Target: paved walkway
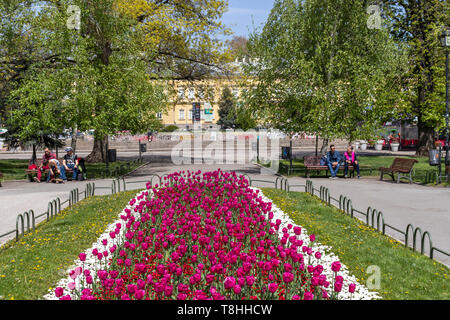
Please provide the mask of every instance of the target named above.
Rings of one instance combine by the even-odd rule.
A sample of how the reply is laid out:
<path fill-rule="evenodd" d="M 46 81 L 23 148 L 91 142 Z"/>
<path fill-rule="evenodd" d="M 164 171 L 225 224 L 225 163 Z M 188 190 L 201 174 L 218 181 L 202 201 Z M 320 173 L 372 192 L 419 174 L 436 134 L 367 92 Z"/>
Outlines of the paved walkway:
<path fill-rule="evenodd" d="M 355 209 L 366 212 L 368 205 L 384 213 L 384 222 L 406 232 L 406 226 L 410 223 L 415 227 L 419 227 L 424 231 L 430 232 L 433 242 L 433 246 L 450 253 L 450 210 L 449 206 L 450 194 L 450 188 L 436 188 L 404 183 L 397 184 L 390 181 L 379 181 L 374 178 L 364 178 L 360 179 L 340 179 L 334 180 L 323 178 L 311 178 L 316 189 L 322 185 L 328 187 L 332 196 L 337 199 L 341 194 L 350 198 Z M 17 214 L 32 209 L 38 214 L 46 211 L 48 202 L 59 196 L 62 200 L 68 199 L 70 190 L 77 187 L 83 192 L 86 182 L 69 182 L 63 185 L 26 183 L 20 182 L 6 182 L 3 188 L 0 188 L 0 218 L 2 222 L 0 226 L 0 235 L 13 230 L 15 226 Z M 210 171 L 220 168 L 225 171 L 232 170 L 248 174 L 251 178 L 275 180 L 275 175 L 266 171 L 262 176 L 260 167 L 252 164 L 239 164 L 217 165 L 195 164 L 175 166 L 170 160 L 170 156 L 156 155 L 147 155 L 147 159 L 153 160 L 150 164 L 137 170 L 127 181 L 146 181 L 150 175 L 155 173 L 160 175 L 181 170 L 193 170 Z M 450 266 L 450 258 L 435 251 L 436 259 Z M 388 228 L 387 233 L 397 239 L 404 241 L 404 236 L 399 233 Z M 297 177 L 289 179 L 290 184 L 305 184 L 307 179 Z M 111 179 L 95 181 L 96 186 L 111 186 Z M 96 194 L 109 194 L 110 190 L 96 190 Z M 146 186 L 144 182 L 130 186 L 137 188 Z M 1 244 L 4 239 L 0 239 Z"/>
<path fill-rule="evenodd" d="M 359 179 L 340 179 L 333 180 L 326 178 L 311 178 L 316 189 L 322 185 L 328 188 L 332 197 L 339 199 L 341 194 L 346 196 L 352 200 L 353 207 L 363 212 L 370 206 L 382 212 L 386 223 L 400 230 L 405 231 L 408 224 L 421 228 L 422 232 L 428 231 L 431 235 L 433 246 L 450 254 L 450 189 L 421 186 L 422 185 L 403 183 L 398 184 L 388 180 L 380 181 L 375 178 L 363 177 Z M 265 169 L 263 176 L 259 167 L 254 165 L 222 165 L 218 166 L 196 165 L 174 166 L 167 162 L 165 165 L 151 164 L 137 171 L 136 175 L 146 176 L 155 173 L 160 175 L 181 170 L 214 170 L 220 167 L 223 171 L 232 170 L 246 173 L 252 178 L 264 180 L 275 180 L 276 176 Z M 390 228 L 386 228 L 386 233 L 404 243 L 404 235 Z M 434 254 L 436 259 L 450 266 L 450 257 L 435 251 Z M 299 177 L 288 178 L 290 184 L 305 184 L 307 179 Z M 366 219 L 361 215 L 355 214 L 357 218 Z M 427 242 L 425 252 L 429 252 Z M 270 186 L 268 183 L 260 186 Z M 412 236 L 408 240 L 412 243 Z M 305 190 L 297 188 L 292 190 Z M 420 249 L 420 239 L 418 245 Z"/>
<path fill-rule="evenodd" d="M 424 232 L 428 231 L 431 235 L 433 246 L 450 254 L 450 188 L 442 188 L 428 187 L 415 184 L 402 183 L 398 184 L 388 180 L 380 181 L 378 179 L 361 177 L 361 179 L 347 179 L 339 178 L 334 180 L 326 178 L 311 178 L 315 190 L 323 186 L 328 188 L 332 197 L 339 200 L 341 194 L 351 199 L 353 208 L 366 213 L 369 206 L 383 213 L 385 223 L 405 232 L 408 224 L 418 227 Z M 404 243 L 404 235 L 386 226 L 386 233 Z M 434 251 L 435 258 L 450 267 L 450 257 Z M 288 178 L 290 184 L 306 184 L 306 178 Z M 365 216 L 355 213 L 355 217 L 365 221 Z M 427 238 L 425 244 L 425 252 L 429 252 Z M 417 246 L 420 251 L 420 239 L 417 235 Z M 408 241 L 412 245 L 412 234 Z M 299 189 L 293 187 L 294 191 Z"/>

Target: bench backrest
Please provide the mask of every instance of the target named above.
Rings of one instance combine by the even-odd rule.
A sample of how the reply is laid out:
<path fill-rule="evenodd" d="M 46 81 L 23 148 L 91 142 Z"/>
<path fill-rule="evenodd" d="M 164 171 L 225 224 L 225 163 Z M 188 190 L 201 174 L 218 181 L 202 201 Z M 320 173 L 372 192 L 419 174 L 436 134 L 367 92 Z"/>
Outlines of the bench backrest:
<path fill-rule="evenodd" d="M 391 168 L 394 169 L 410 170 L 413 168 L 414 164 L 418 162 L 418 160 L 405 158 L 395 158 L 392 163 Z"/>
<path fill-rule="evenodd" d="M 305 156 L 304 159 L 304 166 L 320 166 L 320 160 L 322 157 L 321 155 L 315 156 L 316 155 L 312 155 L 308 156 Z"/>

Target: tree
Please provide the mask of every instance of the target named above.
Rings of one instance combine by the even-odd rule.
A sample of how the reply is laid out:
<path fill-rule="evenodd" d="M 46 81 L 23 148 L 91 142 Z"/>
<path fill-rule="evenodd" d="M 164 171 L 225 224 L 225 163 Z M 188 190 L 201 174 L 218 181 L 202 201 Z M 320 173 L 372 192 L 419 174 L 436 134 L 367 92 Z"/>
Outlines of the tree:
<path fill-rule="evenodd" d="M 235 128 L 236 126 L 236 119 L 237 117 L 236 112 L 236 108 L 235 104 L 236 104 L 235 98 L 229 88 L 225 87 L 223 89 L 221 97 L 219 103 L 219 112 L 218 110 L 219 118 L 217 124 L 221 126 L 222 129 Z"/>
<path fill-rule="evenodd" d="M 405 82 L 407 98 L 409 103 L 404 112 L 404 119 L 411 122 L 416 121 L 418 127 L 419 139 L 416 155 L 427 156 L 430 149 L 434 148 L 434 130 L 444 126 L 445 94 L 444 52 L 440 46 L 438 37 L 443 28 L 450 20 L 450 5 L 448 1 L 436 0 L 411 0 L 407 1 L 395 0 L 386 0 L 383 7 L 384 17 L 393 23 L 392 33 L 396 40 L 407 45 L 410 64 L 409 70 L 405 74 Z"/>
<path fill-rule="evenodd" d="M 226 6 L 224 1 L 205 2 L 200 0 L 187 1 L 149 1 L 93 0 L 63 1 L 48 0 L 44 1 L 19 1 L 23 5 L 33 9 L 33 4 L 44 4 L 31 19 L 25 20 L 36 32 L 37 51 L 46 57 L 34 64 L 24 80 L 11 95 L 10 103 L 17 105 L 10 120 L 20 122 L 22 138 L 37 128 L 45 129 L 76 128 L 80 130 L 95 129 L 94 148 L 87 161 L 103 161 L 106 156 L 107 135 L 126 129 L 134 133 L 158 124 L 155 114 L 164 110 L 166 98 L 163 93 L 163 87 L 155 80 L 176 79 L 197 79 L 211 72 L 217 63 L 228 58 L 220 43 L 211 36 L 217 31 L 227 31 L 217 21 Z M 77 5 L 80 9 L 80 30 L 68 29 L 68 5 Z M 197 23 L 191 23 L 197 18 Z"/>
<path fill-rule="evenodd" d="M 16 106 L 8 101 L 12 90 L 19 85 L 32 65 L 36 62 L 41 61 L 46 57 L 36 48 L 35 37 L 38 31 L 31 29 L 29 23 L 33 18 L 33 14 L 29 6 L 20 5 L 24 1 L 14 0 L 5 0 L 0 3 L 0 14 L 2 18 L 0 25 L 0 125 L 7 128 L 8 132 L 4 137 L 10 146 L 16 147 L 21 143 L 25 143 L 29 140 L 33 143 L 49 143 L 54 140 L 44 131 L 37 135 L 35 131 L 29 139 L 19 138 L 20 127 L 6 120 L 11 117 L 11 112 Z"/>
<path fill-rule="evenodd" d="M 234 36 L 229 42 L 229 46 L 231 50 L 231 54 L 236 58 L 237 57 L 246 57 L 248 53 L 247 44 L 248 39 L 246 37 L 242 36 Z"/>
<path fill-rule="evenodd" d="M 246 102 L 264 125 L 279 129 L 286 133 L 303 132 L 317 133 L 325 138 L 325 142 L 333 138 L 344 138 L 351 140 L 370 136 L 383 121 L 392 117 L 403 102 L 399 93 L 401 88 L 401 75 L 405 68 L 405 61 L 402 48 L 394 43 L 390 37 L 386 27 L 379 29 L 369 29 L 367 25 L 368 15 L 366 11 L 368 1 L 322 0 L 295 1 L 291 0 L 277 0 L 261 32 L 252 34 L 247 45 L 252 62 L 243 66 L 250 88 L 246 96 Z"/>

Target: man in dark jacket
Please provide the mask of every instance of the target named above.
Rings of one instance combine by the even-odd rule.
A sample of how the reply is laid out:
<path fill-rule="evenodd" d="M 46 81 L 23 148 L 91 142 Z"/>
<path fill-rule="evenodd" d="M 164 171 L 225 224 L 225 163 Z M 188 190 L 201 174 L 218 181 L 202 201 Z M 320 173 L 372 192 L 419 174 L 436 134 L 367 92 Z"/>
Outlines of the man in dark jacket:
<path fill-rule="evenodd" d="M 339 169 L 341 160 L 341 156 L 338 151 L 335 150 L 335 146 L 331 144 L 330 149 L 330 150 L 327 154 L 327 164 L 329 169 L 331 173 L 331 179 L 335 179 Z"/>

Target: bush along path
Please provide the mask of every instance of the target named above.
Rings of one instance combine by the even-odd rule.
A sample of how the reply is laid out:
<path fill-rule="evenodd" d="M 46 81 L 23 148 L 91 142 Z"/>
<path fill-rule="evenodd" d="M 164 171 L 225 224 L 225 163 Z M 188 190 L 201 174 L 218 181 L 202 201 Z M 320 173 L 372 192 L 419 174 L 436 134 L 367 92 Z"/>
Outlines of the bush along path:
<path fill-rule="evenodd" d="M 49 299 L 120 299 L 124 300 L 133 299 L 216 299 L 295 299 L 377 299 L 379 295 L 368 290 L 352 276 L 331 249 L 316 242 L 314 234 L 307 235 L 301 226 L 293 224 L 287 215 L 271 203 L 258 189 L 252 188 L 244 177 L 218 170 L 213 172 L 178 172 L 165 177 L 162 186 L 147 184 L 147 189 L 131 200 L 116 222 L 110 224 L 105 232 L 90 249 L 80 252 L 67 277 L 60 280 L 55 290 L 51 290 L 44 298 Z"/>

